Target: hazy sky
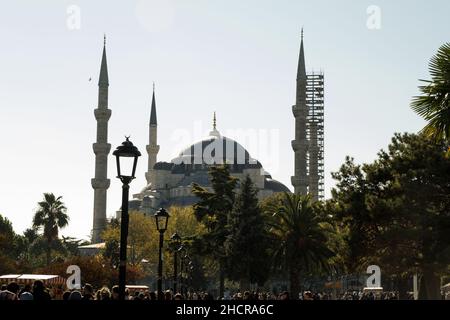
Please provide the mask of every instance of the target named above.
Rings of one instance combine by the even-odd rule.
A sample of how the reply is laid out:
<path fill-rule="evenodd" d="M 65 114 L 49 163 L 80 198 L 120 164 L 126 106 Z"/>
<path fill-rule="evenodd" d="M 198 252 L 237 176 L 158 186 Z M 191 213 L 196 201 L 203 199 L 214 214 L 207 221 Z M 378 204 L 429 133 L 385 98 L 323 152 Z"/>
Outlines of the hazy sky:
<path fill-rule="evenodd" d="M 157 109 L 160 151 L 157 160 L 168 161 L 186 144 L 199 138 L 197 130 L 205 134 L 211 129 L 212 112 L 216 110 L 218 129 L 224 134 L 231 130 L 258 134 L 256 143 L 231 132 L 230 136 L 243 144 L 274 177 L 290 187 L 294 155 L 290 146 L 295 127 L 291 107 L 295 102 L 295 83 L 301 27 L 305 28 L 305 51 L 307 70 L 323 70 L 325 74 L 325 160 L 327 197 L 333 184 L 330 173 L 337 170 L 347 154 L 354 156 L 358 162 L 372 161 L 380 149 L 386 147 L 394 132 L 416 132 L 424 123 L 409 108 L 411 97 L 417 93 L 418 78 L 428 78 L 427 63 L 440 45 L 450 40 L 450 1 L 380 1 L 221 0 L 71 1 L 30 1 L 2 2 L 0 12 L 0 129 L 2 144 L 0 159 L 2 176 L 0 184 L 0 213 L 11 220 L 16 231 L 21 232 L 31 225 L 33 213 L 44 192 L 52 192 L 63 196 L 71 221 L 62 234 L 87 238 L 92 227 L 93 193 L 90 182 L 94 175 L 94 157 L 92 146 L 96 136 L 96 123 L 93 112 L 97 105 L 97 86 L 104 32 L 107 36 L 107 51 L 110 86 L 109 104 L 112 114 L 109 124 L 109 140 L 114 151 L 127 134 L 143 153 L 137 168 L 138 177 L 131 185 L 131 194 L 144 188 L 147 159 L 145 149 L 147 144 L 152 82 L 156 82 Z M 114 161 L 110 155 L 108 174 L 112 184 L 108 192 L 108 216 L 120 207 L 121 192 Z M 371 5 L 378 6 L 379 17 Z"/>

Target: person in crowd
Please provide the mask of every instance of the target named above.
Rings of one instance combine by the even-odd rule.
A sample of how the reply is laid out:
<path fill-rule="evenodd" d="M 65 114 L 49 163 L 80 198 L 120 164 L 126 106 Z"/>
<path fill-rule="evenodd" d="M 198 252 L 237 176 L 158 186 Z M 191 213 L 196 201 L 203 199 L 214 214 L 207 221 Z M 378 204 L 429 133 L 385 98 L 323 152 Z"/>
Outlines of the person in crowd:
<path fill-rule="evenodd" d="M 279 298 L 279 300 L 290 300 L 289 293 L 288 291 L 282 291 L 284 292 L 280 293 Z"/>
<path fill-rule="evenodd" d="M 82 300 L 82 295 L 80 291 L 79 290 L 75 290 L 71 292 L 68 298 L 69 301 L 77 301 Z"/>
<path fill-rule="evenodd" d="M 164 293 L 164 300 L 172 300 L 172 294 L 170 290 L 166 290 Z"/>
<path fill-rule="evenodd" d="M 19 287 L 17 283 L 13 282 L 12 282 L 5 286 L 2 286 L 2 290 L 0 292 L 0 300 L 18 300 L 18 296 L 17 294 L 19 291 Z"/>
<path fill-rule="evenodd" d="M 111 293 L 111 300 L 119 300 L 119 287 L 118 285 L 114 285 L 112 288 Z"/>
<path fill-rule="evenodd" d="M 214 299 L 213 295 L 207 292 L 205 292 L 203 299 L 204 300 L 214 300 Z"/>
<path fill-rule="evenodd" d="M 34 300 L 37 301 L 46 301 L 51 300 L 51 297 L 47 289 L 44 284 L 41 280 L 36 280 L 33 285 L 33 292 Z"/>
<path fill-rule="evenodd" d="M 69 299 L 69 297 L 71 293 L 70 291 L 65 291 L 62 296 L 62 298 L 64 301 L 68 301 Z"/>
<path fill-rule="evenodd" d="M 31 285 L 27 284 L 26 284 L 20 292 L 19 295 L 19 299 L 25 301 L 29 300 L 33 300 L 34 298 L 32 293 L 31 292 Z"/>
<path fill-rule="evenodd" d="M 82 300 L 94 300 L 94 291 L 92 285 L 88 283 L 86 283 L 83 288 L 83 293 Z"/>
<path fill-rule="evenodd" d="M 111 293 L 109 289 L 105 286 L 99 290 L 100 292 L 99 297 L 100 299 L 98 300 L 106 301 L 111 300 Z M 117 291 L 118 291 L 118 287 L 117 286 Z M 117 293 L 118 296 L 118 292 Z"/>
<path fill-rule="evenodd" d="M 146 300 L 146 296 L 144 292 L 141 291 L 141 293 L 140 291 L 137 297 L 137 300 L 141 301 L 145 301 Z"/>
<path fill-rule="evenodd" d="M 178 293 L 176 295 L 175 293 L 174 300 L 183 300 L 183 298 L 182 294 Z"/>
<path fill-rule="evenodd" d="M 149 299 L 152 300 L 157 300 L 157 295 L 154 291 L 150 291 L 152 292 L 149 292 Z"/>
<path fill-rule="evenodd" d="M 314 297 L 311 291 L 307 291 L 304 293 L 304 297 L 303 300 L 310 301 L 314 300 Z"/>

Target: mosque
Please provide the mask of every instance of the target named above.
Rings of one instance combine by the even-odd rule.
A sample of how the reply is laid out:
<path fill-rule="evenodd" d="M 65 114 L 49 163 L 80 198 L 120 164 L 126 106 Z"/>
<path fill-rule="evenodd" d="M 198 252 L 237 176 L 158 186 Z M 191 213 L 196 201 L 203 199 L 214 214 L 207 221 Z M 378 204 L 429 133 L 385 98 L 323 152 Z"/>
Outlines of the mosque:
<path fill-rule="evenodd" d="M 149 143 L 146 147 L 148 155 L 148 170 L 146 174 L 147 185 L 137 194 L 133 194 L 134 200 L 130 200 L 129 207 L 143 212 L 147 214 L 151 214 L 161 207 L 169 207 L 173 205 L 190 205 L 196 203 L 196 198 L 191 191 L 192 182 L 207 188 L 211 186 L 208 174 L 209 166 L 228 163 L 232 175 L 240 180 L 249 175 L 258 190 L 258 197 L 262 199 L 276 192 L 290 192 L 286 186 L 275 180 L 265 171 L 260 162 L 250 156 L 249 152 L 239 143 L 220 134 L 216 127 L 216 121 L 214 113 L 213 127 L 208 136 L 182 150 L 177 157 L 168 162 L 162 161 L 157 161 L 157 155 L 159 148 L 157 144 L 157 124 L 155 95 L 153 92 L 149 129 Z"/>
<path fill-rule="evenodd" d="M 160 147 L 157 141 L 158 125 L 156 107 L 155 90 L 154 86 L 150 111 L 148 144 L 146 148 L 148 159 L 147 171 L 145 175 L 147 183 L 139 193 L 133 195 L 133 199 L 129 201 L 129 209 L 142 211 L 146 214 L 152 214 L 161 207 L 169 207 L 174 204 L 182 206 L 194 204 L 197 200 L 191 191 L 192 182 L 207 188 L 211 186 L 207 170 L 212 166 L 227 163 L 233 176 L 241 180 L 248 174 L 258 190 L 258 198 L 262 199 L 278 192 L 291 192 L 288 188 L 265 171 L 261 163 L 256 159 L 252 158 L 248 151 L 238 142 L 222 135 L 217 128 L 215 112 L 213 119 L 212 129 L 208 136 L 181 150 L 178 156 L 168 161 L 158 161 L 157 157 Z M 92 145 L 95 156 L 95 177 L 90 181 L 94 191 L 94 214 L 92 243 L 99 243 L 101 232 L 106 228 L 106 199 L 110 181 L 107 177 L 107 163 L 111 146 L 108 142 L 108 122 L 111 116 L 111 111 L 108 107 L 108 89 L 109 85 L 105 40 L 104 44 L 99 78 L 98 105 L 94 112 L 97 123 L 97 141 Z M 292 143 L 295 153 L 296 167 L 292 182 L 297 192 L 307 193 L 309 181 L 313 181 L 306 172 L 299 172 L 300 168 L 305 168 L 307 163 L 306 155 L 308 151 L 299 147 L 307 142 L 306 138 L 307 126 L 306 119 L 307 103 L 307 96 L 298 93 L 299 90 L 306 93 L 306 74 L 304 66 L 303 45 L 303 34 L 302 37 L 297 82 L 297 101 L 293 108 L 294 115 L 296 119 L 296 137 Z M 305 140 L 299 142 L 298 138 Z M 310 186 L 310 191 L 315 189 Z"/>

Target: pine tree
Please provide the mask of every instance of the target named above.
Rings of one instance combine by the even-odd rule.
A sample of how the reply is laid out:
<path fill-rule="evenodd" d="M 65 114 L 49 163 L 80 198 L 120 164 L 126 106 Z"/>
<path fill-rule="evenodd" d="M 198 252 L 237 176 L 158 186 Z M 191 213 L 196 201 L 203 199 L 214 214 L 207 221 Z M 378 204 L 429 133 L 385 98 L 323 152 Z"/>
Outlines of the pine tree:
<path fill-rule="evenodd" d="M 241 184 L 240 192 L 237 197 L 230 219 L 229 228 L 229 234 L 226 241 L 226 252 L 228 257 L 227 272 L 228 277 L 232 280 L 239 281 L 241 285 L 241 290 L 249 290 L 248 283 L 256 283 L 262 286 L 267 279 L 270 267 L 268 253 L 268 239 L 263 218 L 258 203 L 257 195 L 258 191 L 249 176 L 247 175 Z"/>
<path fill-rule="evenodd" d="M 220 275 L 220 283 L 219 294 L 223 297 L 224 289 L 224 285 L 226 261 L 226 254 L 224 244 L 227 238 L 228 233 L 227 228 L 229 217 L 233 208 L 235 197 L 235 188 L 237 183 L 237 179 L 231 176 L 227 164 L 220 166 L 212 166 L 209 172 L 211 179 L 212 192 L 194 183 L 192 189 L 193 194 L 197 196 L 199 200 L 194 206 L 194 213 L 198 220 L 204 224 L 207 230 L 205 234 L 200 237 L 198 242 L 202 247 L 202 251 L 210 256 L 219 263 Z"/>

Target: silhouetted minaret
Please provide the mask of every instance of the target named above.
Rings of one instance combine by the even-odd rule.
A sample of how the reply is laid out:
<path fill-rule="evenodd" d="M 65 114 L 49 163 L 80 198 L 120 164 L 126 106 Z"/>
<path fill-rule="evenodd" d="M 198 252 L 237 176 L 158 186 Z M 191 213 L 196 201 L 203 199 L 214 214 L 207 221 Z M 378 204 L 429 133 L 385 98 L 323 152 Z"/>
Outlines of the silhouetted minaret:
<path fill-rule="evenodd" d="M 148 184 L 152 182 L 151 179 L 151 172 L 154 166 L 157 161 L 157 155 L 159 151 L 160 147 L 157 143 L 157 122 L 156 109 L 155 90 L 155 86 L 153 83 L 153 93 L 151 106 L 151 110 L 149 128 L 149 145 L 145 146 L 148 154 L 148 170 L 145 175 Z"/>
<path fill-rule="evenodd" d="M 307 160 L 308 144 L 306 132 L 308 108 L 306 102 L 306 90 L 307 80 L 305 64 L 303 41 L 303 29 L 302 27 L 301 36 L 301 41 L 297 75 L 296 103 L 292 108 L 293 114 L 295 118 L 295 138 L 292 142 L 292 147 L 295 153 L 295 163 L 294 176 L 291 177 L 291 182 L 294 187 L 294 192 L 298 194 L 305 194 L 308 192 L 307 165 Z"/>
<path fill-rule="evenodd" d="M 93 150 L 95 154 L 95 178 L 91 180 L 91 184 L 94 190 L 94 206 L 93 219 L 92 242 L 95 243 L 101 242 L 101 234 L 106 227 L 106 214 L 107 190 L 111 182 L 107 177 L 107 168 L 108 156 L 111 146 L 108 142 L 108 121 L 111 115 L 111 111 L 108 107 L 108 88 L 109 84 L 107 67 L 106 50 L 106 37 L 104 37 L 104 43 L 98 87 L 99 87 L 98 96 L 98 107 L 94 110 L 94 114 L 97 121 L 97 136 L 96 143 L 93 144 Z"/>

